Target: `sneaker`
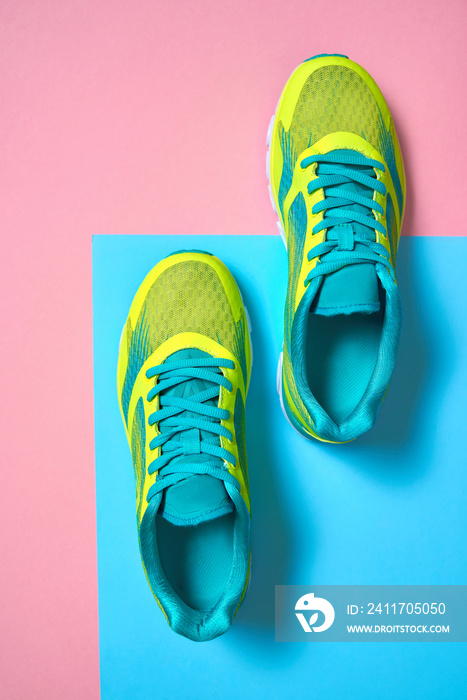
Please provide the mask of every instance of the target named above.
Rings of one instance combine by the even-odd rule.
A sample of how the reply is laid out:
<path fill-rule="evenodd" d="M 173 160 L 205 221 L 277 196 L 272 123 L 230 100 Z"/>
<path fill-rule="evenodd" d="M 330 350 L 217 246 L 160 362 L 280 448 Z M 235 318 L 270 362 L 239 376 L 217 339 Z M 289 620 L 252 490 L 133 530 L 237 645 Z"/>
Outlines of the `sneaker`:
<path fill-rule="evenodd" d="M 322 55 L 306 61 L 296 69 L 286 84 L 269 127 L 267 168 L 272 205 L 279 218 L 278 227 L 288 250 L 288 284 L 285 314 L 285 337 L 278 370 L 278 388 L 284 412 L 292 425 L 304 436 L 331 442 L 345 442 L 356 438 L 373 426 L 394 367 L 399 341 L 402 313 L 396 278 L 396 257 L 405 203 L 405 178 L 401 151 L 390 112 L 377 85 L 363 68 L 342 55 Z"/>
<path fill-rule="evenodd" d="M 144 279 L 133 300 L 121 338 L 118 363 L 118 394 L 121 412 L 133 460 L 136 489 L 137 525 L 141 558 L 149 585 L 171 628 L 176 632 L 195 641 L 211 640 L 228 630 L 246 591 L 249 573 L 250 549 L 250 505 L 245 440 L 244 410 L 252 363 L 248 317 L 238 288 L 230 272 L 218 258 L 202 252 L 177 252 L 159 262 Z"/>

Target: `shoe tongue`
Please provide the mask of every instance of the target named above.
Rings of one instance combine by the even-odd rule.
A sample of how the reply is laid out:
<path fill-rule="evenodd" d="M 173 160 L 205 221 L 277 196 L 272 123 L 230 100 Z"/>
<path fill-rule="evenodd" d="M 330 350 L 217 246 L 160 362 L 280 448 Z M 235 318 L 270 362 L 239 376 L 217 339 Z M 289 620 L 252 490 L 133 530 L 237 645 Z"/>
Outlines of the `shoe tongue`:
<path fill-rule="evenodd" d="M 325 276 L 313 301 L 310 311 L 315 314 L 329 316 L 342 314 L 363 313 L 374 313 L 380 310 L 379 291 L 379 282 L 375 267 L 372 263 L 353 263 Z M 340 186 L 372 200 L 373 193 L 369 188 L 357 182 L 352 181 Z M 353 231 L 367 237 L 372 236 L 369 228 L 357 222 L 352 222 L 351 227 Z M 349 203 L 345 209 L 368 215 L 368 209 L 357 203 Z M 336 249 L 326 256 L 326 260 L 331 262 L 333 258 L 338 256 L 340 251 Z M 351 165 L 352 169 L 369 171 L 365 166 Z M 353 248 L 357 251 L 365 247 L 357 242 Z M 337 150 L 333 153 L 348 154 L 348 150 Z M 344 228 L 350 228 L 349 223 Z"/>
<path fill-rule="evenodd" d="M 159 511 L 164 518 L 173 524 L 181 526 L 195 525 L 215 519 L 233 511 L 234 507 L 222 481 L 214 477 L 203 474 L 195 475 L 167 488 L 164 493 Z"/>
<path fill-rule="evenodd" d="M 313 301 L 310 311 L 315 314 L 330 316 L 342 314 L 363 313 L 374 313 L 380 310 L 379 291 L 379 283 L 375 267 L 372 263 L 350 264 L 325 276 Z"/>
<path fill-rule="evenodd" d="M 173 524 L 181 526 L 196 525 L 222 516 L 233 511 L 234 507 L 223 482 L 217 478 L 204 474 L 193 474 L 185 479 L 165 489 L 159 510 L 160 515 Z M 201 440 L 207 440 L 220 445 L 220 440 L 210 433 L 206 431 L 194 428 L 188 431 L 184 431 L 180 436 L 181 441 L 186 444 L 188 454 L 178 456 L 174 458 L 174 463 L 204 463 L 207 458 L 212 462 L 219 458 L 195 452 Z M 196 378 L 171 388 L 163 393 L 167 396 L 172 396 L 188 398 L 212 386 L 210 382 Z M 205 352 L 194 348 L 179 351 L 170 356 L 168 360 L 177 360 L 196 359 L 211 356 Z M 205 401 L 206 405 L 217 405 L 216 399 Z M 182 414 L 186 417 L 193 417 L 193 412 L 187 411 Z M 210 420 L 207 416 L 202 420 Z M 165 427 L 161 425 L 162 433 Z M 218 460 L 222 465 L 222 460 Z"/>

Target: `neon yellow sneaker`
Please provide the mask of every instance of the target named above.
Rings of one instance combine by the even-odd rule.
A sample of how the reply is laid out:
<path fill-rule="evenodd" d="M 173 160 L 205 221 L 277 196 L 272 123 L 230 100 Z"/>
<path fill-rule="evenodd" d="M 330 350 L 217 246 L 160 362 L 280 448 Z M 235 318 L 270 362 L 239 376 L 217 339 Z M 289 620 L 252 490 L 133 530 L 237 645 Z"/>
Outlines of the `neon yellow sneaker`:
<path fill-rule="evenodd" d="M 321 55 L 304 62 L 294 72 L 286 84 L 269 127 L 267 167 L 272 204 L 279 218 L 278 227 L 288 249 L 288 284 L 285 315 L 285 337 L 278 370 L 278 387 L 284 412 L 291 423 L 304 436 L 332 442 L 345 442 L 358 437 L 374 424 L 394 367 L 401 329 L 401 309 L 396 277 L 396 257 L 405 203 L 405 179 L 402 157 L 391 114 L 377 85 L 363 68 L 342 55 Z"/>
<path fill-rule="evenodd" d="M 119 352 L 117 385 L 121 412 L 133 460 L 136 485 L 137 524 L 141 558 L 150 587 L 169 624 L 175 632 L 196 641 L 206 641 L 218 636 L 228 629 L 246 591 L 250 556 L 250 503 L 245 440 L 244 409 L 252 362 L 248 317 L 238 288 L 231 274 L 219 259 L 206 253 L 192 251 L 176 253 L 161 261 L 150 271 L 135 295 L 122 335 Z"/>

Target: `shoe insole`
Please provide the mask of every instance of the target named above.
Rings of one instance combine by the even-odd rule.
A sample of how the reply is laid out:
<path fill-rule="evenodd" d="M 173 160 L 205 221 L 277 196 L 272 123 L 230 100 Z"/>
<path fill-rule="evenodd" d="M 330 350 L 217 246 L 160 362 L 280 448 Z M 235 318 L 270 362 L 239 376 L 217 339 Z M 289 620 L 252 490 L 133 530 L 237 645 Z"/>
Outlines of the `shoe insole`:
<path fill-rule="evenodd" d="M 167 521 L 160 515 L 156 516 L 157 539 L 159 556 L 162 568 L 169 583 L 181 599 L 191 608 L 200 611 L 209 611 L 215 606 L 224 592 L 231 574 L 233 562 L 233 538 L 234 512 L 213 520 L 194 526 L 177 526 Z"/>
<path fill-rule="evenodd" d="M 323 316 L 310 313 L 308 323 L 306 353 L 306 366 L 309 388 L 318 402 L 326 412 L 337 424 L 341 424 L 353 411 L 361 399 L 367 387 L 375 366 L 380 344 L 384 311 L 371 314 L 356 313 L 349 315 Z"/>

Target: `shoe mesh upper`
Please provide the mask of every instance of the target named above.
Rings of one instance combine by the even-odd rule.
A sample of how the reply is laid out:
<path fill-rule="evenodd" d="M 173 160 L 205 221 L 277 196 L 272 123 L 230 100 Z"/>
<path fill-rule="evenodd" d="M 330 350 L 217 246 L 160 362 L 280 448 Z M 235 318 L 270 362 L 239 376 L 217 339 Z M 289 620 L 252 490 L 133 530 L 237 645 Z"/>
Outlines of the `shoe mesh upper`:
<path fill-rule="evenodd" d="M 352 69 L 339 65 L 329 65 L 316 70 L 306 80 L 295 107 L 290 129 L 289 129 L 297 155 L 326 135 L 338 131 L 346 131 L 362 136 L 377 149 L 379 142 L 379 107 L 371 90 L 360 76 Z"/>
<path fill-rule="evenodd" d="M 148 341 L 154 350 L 163 342 L 174 335 L 185 332 L 193 332 L 203 334 L 216 340 L 233 351 L 232 340 L 235 327 L 235 323 L 229 301 L 222 283 L 214 269 L 208 264 L 198 261 L 184 261 L 171 266 L 164 271 L 156 280 L 149 291 L 139 317 L 138 324 L 145 317 L 148 323 Z"/>
<path fill-rule="evenodd" d="M 245 330 L 242 318 L 236 322 L 225 290 L 221 280 L 214 269 L 208 264 L 197 260 L 175 263 L 160 274 L 149 290 L 134 329 L 128 319 L 126 330 L 126 339 L 128 351 L 128 364 L 122 392 L 122 407 L 127 420 L 131 394 L 137 375 L 148 357 L 164 342 L 175 335 L 189 332 L 202 334 L 214 340 L 233 353 L 239 361 L 246 383 Z"/>
<path fill-rule="evenodd" d="M 392 122 L 387 130 L 377 100 L 364 79 L 354 69 L 341 65 L 328 65 L 315 70 L 305 81 L 295 106 L 290 128 L 286 130 L 281 120 L 277 123 L 283 158 L 283 167 L 278 195 L 279 206 L 284 217 L 284 202 L 291 185 L 295 166 L 298 159 L 305 150 L 330 133 L 341 132 L 350 132 L 364 138 L 382 155 L 389 168 L 395 189 L 400 211 L 403 203 L 401 184 L 396 165 L 394 144 L 395 134 Z"/>

